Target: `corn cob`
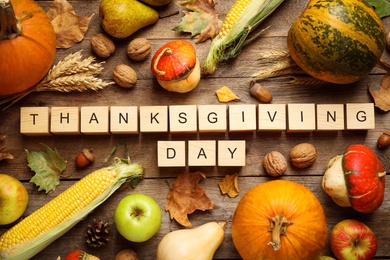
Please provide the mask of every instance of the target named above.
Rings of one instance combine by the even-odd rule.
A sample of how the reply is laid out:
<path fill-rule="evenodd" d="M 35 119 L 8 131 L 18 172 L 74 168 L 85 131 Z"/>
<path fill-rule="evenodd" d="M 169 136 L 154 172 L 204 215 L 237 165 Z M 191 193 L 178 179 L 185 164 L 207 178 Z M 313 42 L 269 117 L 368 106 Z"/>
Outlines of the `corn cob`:
<path fill-rule="evenodd" d="M 262 31 L 250 37 L 248 37 L 251 32 L 277 8 L 284 0 L 237 0 L 228 13 L 225 18 L 219 34 L 213 39 L 207 56 L 202 68 L 202 74 L 212 74 L 215 70 L 218 63 L 237 56 L 240 52 L 243 46 L 258 37 Z"/>
<path fill-rule="evenodd" d="M 102 203 L 122 185 L 127 179 L 142 179 L 143 169 L 141 165 L 134 163 L 130 163 L 129 159 L 122 159 L 116 158 L 114 163 L 109 166 L 90 173 L 43 206 L 25 218 L 13 227 L 4 233 L 0 238 L 0 260 L 23 259 L 27 259 L 31 258 L 69 230 L 93 210 Z"/>

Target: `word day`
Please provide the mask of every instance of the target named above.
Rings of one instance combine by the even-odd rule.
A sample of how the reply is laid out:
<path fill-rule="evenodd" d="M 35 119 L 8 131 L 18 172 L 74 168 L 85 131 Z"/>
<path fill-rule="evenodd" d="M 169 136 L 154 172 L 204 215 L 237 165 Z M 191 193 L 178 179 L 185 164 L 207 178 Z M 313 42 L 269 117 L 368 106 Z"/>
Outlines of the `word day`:
<path fill-rule="evenodd" d="M 186 133 L 191 132 L 221 132 L 228 131 L 232 132 L 247 131 L 309 131 L 320 130 L 324 131 L 335 130 L 366 130 L 375 128 L 374 103 L 321 104 L 270 104 L 214 105 L 181 105 L 159 106 L 96 106 L 74 107 L 21 107 L 20 130 L 23 135 L 48 135 L 53 134 L 60 135 L 83 134 L 87 135 L 102 134 L 132 134 L 154 132 Z"/>
<path fill-rule="evenodd" d="M 246 158 L 246 145 L 245 140 L 189 140 L 186 145 L 186 141 L 157 141 L 157 159 L 158 167 L 179 167 L 188 165 L 189 166 L 245 166 Z"/>

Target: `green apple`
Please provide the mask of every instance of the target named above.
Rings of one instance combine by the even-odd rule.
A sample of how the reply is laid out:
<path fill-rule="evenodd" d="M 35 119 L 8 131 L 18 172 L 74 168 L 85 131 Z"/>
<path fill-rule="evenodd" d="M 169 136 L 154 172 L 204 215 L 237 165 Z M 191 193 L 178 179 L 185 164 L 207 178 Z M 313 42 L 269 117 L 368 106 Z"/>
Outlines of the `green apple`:
<path fill-rule="evenodd" d="M 29 196 L 27 191 L 24 185 L 17 179 L 9 175 L 5 174 L 0 174 L 0 225 L 6 225 L 12 223 L 21 217 L 27 208 Z"/>
<path fill-rule="evenodd" d="M 128 240 L 134 242 L 143 242 L 148 240 L 157 233 L 160 228 L 161 224 L 162 213 L 160 207 L 154 199 L 146 195 L 137 193 L 125 196 L 118 204 L 115 210 L 114 219 L 116 227 L 119 233 Z"/>

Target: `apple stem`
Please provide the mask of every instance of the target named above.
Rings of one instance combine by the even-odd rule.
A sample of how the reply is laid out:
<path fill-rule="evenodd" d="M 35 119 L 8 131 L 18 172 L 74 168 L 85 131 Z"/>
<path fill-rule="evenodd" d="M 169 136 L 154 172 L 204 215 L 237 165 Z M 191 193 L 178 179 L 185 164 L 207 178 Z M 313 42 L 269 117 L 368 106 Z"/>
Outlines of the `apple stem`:
<path fill-rule="evenodd" d="M 270 224 L 269 231 L 272 232 L 272 241 L 267 244 L 273 247 L 272 248 L 276 251 L 280 250 L 281 246 L 281 242 L 280 239 L 281 235 L 287 235 L 287 227 L 292 224 L 284 215 L 283 213 L 279 214 L 280 215 L 275 216 L 270 219 Z"/>
<path fill-rule="evenodd" d="M 165 73 L 165 71 L 162 71 L 157 68 L 157 66 L 162 56 L 165 55 L 169 56 L 172 55 L 172 49 L 170 48 L 164 48 L 156 58 L 156 60 L 154 62 L 153 67 L 156 72 L 160 75 L 164 75 Z"/>

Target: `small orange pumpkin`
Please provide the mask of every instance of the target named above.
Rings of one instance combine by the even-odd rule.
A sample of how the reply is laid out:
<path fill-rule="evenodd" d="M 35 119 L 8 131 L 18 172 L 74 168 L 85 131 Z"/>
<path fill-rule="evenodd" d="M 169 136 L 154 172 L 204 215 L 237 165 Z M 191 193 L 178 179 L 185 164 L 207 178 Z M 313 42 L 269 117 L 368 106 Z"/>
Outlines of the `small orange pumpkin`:
<path fill-rule="evenodd" d="M 181 93 L 185 93 L 194 89 L 198 84 L 201 77 L 200 64 L 194 48 L 191 43 L 185 40 L 175 40 L 167 43 L 157 50 L 152 59 L 151 66 L 152 72 L 161 86 L 166 90 Z"/>
<path fill-rule="evenodd" d="M 21 92 L 35 85 L 43 78 L 50 68 L 54 60 L 56 49 L 56 36 L 52 25 L 46 13 L 37 3 L 32 0 L 4 0 L 5 4 L 0 7 L 0 68 L 0 95 L 7 95 Z"/>
<path fill-rule="evenodd" d="M 325 215 L 322 207 L 316 196 L 304 186 L 296 182 L 285 180 L 275 180 L 266 182 L 258 185 L 249 190 L 241 199 L 235 211 L 232 224 L 232 238 L 235 246 L 242 258 L 248 260 L 267 259 L 283 260 L 281 259 L 298 260 L 310 260 L 317 259 L 321 254 L 325 247 L 327 235 L 327 224 Z"/>

